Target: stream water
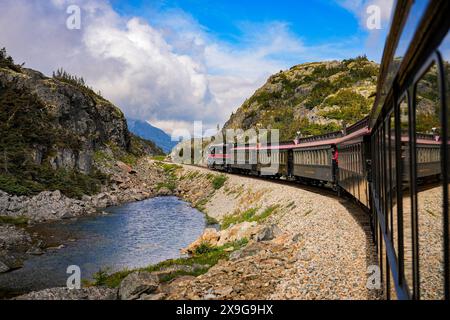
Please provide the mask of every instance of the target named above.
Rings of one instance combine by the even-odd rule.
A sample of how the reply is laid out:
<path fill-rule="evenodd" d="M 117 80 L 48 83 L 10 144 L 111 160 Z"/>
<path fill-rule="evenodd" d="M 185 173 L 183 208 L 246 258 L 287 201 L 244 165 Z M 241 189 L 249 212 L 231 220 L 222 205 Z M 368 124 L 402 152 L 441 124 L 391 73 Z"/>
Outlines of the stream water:
<path fill-rule="evenodd" d="M 80 267 L 82 279 L 92 279 L 93 274 L 102 269 L 108 268 L 110 272 L 147 266 L 168 259 L 180 257 L 180 249 L 185 247 L 199 237 L 205 228 L 205 220 L 203 214 L 186 203 L 175 197 L 160 197 L 107 209 L 108 215 L 95 217 L 89 217 L 40 225 L 33 228 L 34 232 L 45 235 L 49 239 L 64 239 L 64 247 L 57 249 L 48 249 L 45 254 L 38 256 L 31 256 L 24 264 L 23 268 L 4 274 L 0 274 L 0 292 L 4 295 L 14 293 L 16 294 L 50 287 L 65 286 L 68 275 L 66 272 L 69 265 L 76 265 Z"/>

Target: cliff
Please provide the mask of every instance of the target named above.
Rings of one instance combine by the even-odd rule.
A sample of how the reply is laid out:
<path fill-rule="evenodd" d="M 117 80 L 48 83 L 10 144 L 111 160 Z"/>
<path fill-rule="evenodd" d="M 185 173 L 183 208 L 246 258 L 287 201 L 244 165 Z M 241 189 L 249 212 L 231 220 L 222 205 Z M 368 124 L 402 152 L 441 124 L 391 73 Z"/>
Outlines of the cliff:
<path fill-rule="evenodd" d="M 47 77 L 39 72 L 16 65 L 3 49 L 0 56 L 0 189 L 12 194 L 21 195 L 30 195 L 46 190 L 60 190 L 68 196 L 75 197 L 98 192 L 103 184 L 107 183 L 108 175 L 98 169 L 96 163 L 103 154 L 111 154 L 113 158 L 127 162 L 133 162 L 133 158 L 147 154 L 159 154 L 163 152 L 152 143 L 136 137 L 129 132 L 126 120 L 122 111 L 75 77 L 63 76 Z"/>

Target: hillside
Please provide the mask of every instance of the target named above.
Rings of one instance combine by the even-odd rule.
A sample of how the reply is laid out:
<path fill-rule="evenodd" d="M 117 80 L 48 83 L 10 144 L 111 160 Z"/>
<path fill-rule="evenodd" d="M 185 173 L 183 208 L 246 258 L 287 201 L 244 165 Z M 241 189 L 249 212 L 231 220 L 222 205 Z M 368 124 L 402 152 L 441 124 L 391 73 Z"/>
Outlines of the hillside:
<path fill-rule="evenodd" d="M 341 129 L 344 123 L 351 124 L 361 119 L 368 114 L 373 103 L 379 66 L 365 57 L 358 57 L 342 61 L 316 62 L 297 65 L 286 71 L 282 71 L 270 77 L 267 82 L 234 113 L 233 113 L 223 129 L 242 129 L 247 130 L 251 128 L 279 129 L 281 140 L 289 140 L 294 138 L 299 130 L 303 136 L 320 134 Z"/>
<path fill-rule="evenodd" d="M 166 153 L 170 153 L 171 149 L 178 143 L 171 140 L 171 136 L 162 130 L 158 128 L 153 126 L 147 122 L 141 120 L 127 119 L 128 125 L 129 130 L 136 135 L 142 138 L 147 139 L 152 141 Z"/>
<path fill-rule="evenodd" d="M 3 48 L 0 53 L 0 189 L 14 195 L 33 195 L 45 190 L 58 190 L 71 197 L 80 197 L 84 194 L 92 194 L 100 191 L 101 186 L 108 183 L 108 174 L 99 170 L 98 164 L 107 154 L 111 160 L 120 160 L 127 163 L 132 163 L 136 157 L 147 154 L 160 154 L 161 150 L 152 143 L 132 135 L 128 130 L 126 120 L 121 110 L 84 84 L 84 80 L 65 74 L 58 74 L 51 78 L 45 76 L 41 73 L 15 64 Z"/>

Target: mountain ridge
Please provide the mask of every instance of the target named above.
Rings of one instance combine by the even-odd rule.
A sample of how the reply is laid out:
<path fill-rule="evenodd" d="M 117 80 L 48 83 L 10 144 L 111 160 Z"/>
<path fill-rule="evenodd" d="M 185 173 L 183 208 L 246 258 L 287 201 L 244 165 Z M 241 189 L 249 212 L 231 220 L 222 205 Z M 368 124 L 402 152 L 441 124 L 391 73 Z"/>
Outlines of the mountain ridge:
<path fill-rule="evenodd" d="M 137 119 L 127 118 L 128 127 L 131 132 L 140 137 L 145 139 L 149 139 L 155 143 L 158 146 L 167 154 L 177 145 L 177 142 L 171 140 L 171 136 L 169 135 L 163 130 L 150 124 L 149 122 Z"/>

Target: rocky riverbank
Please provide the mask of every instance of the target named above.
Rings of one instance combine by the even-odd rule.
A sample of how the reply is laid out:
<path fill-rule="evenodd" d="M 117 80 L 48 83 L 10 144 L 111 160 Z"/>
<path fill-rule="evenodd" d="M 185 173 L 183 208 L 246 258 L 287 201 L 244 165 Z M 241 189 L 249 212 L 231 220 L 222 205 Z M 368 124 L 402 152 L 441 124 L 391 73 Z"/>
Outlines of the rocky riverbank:
<path fill-rule="evenodd" d="M 376 299 L 380 297 L 380 291 L 366 289 L 368 267 L 377 263 L 376 254 L 370 238 L 369 219 L 360 208 L 348 201 L 337 198 L 330 193 L 269 180 L 215 173 L 202 168 L 156 163 L 165 179 L 156 186 L 159 192 L 175 195 L 191 203 L 223 226 L 220 231 L 210 228 L 184 251 L 191 254 L 190 258 L 167 262 L 141 270 L 131 271 L 109 275 L 103 283 L 97 283 L 78 292 L 80 296 L 65 289 L 53 289 L 20 297 L 26 299 L 53 299 L 59 295 L 60 299 L 93 298 L 98 299 L 98 286 L 108 285 L 114 291 L 106 290 L 102 297 L 118 299 L 346 299 Z"/>
<path fill-rule="evenodd" d="M 0 190 L 0 273 L 20 268 L 27 257 L 31 254 L 42 254 L 50 244 L 46 243 L 46 239 L 37 234 L 27 232 L 29 227 L 36 224 L 50 222 L 65 219 L 70 219 L 93 215 L 104 214 L 104 208 L 142 200 L 161 195 L 169 195 L 170 191 L 163 188 L 155 188 L 160 183 L 164 183 L 166 176 L 161 166 L 149 158 L 142 158 L 133 168 L 119 161 L 104 169 L 111 177 L 111 183 L 108 187 L 104 187 L 101 193 L 91 196 L 84 196 L 80 199 L 69 198 L 58 191 L 46 191 L 32 197 L 22 196 L 12 196 Z"/>

